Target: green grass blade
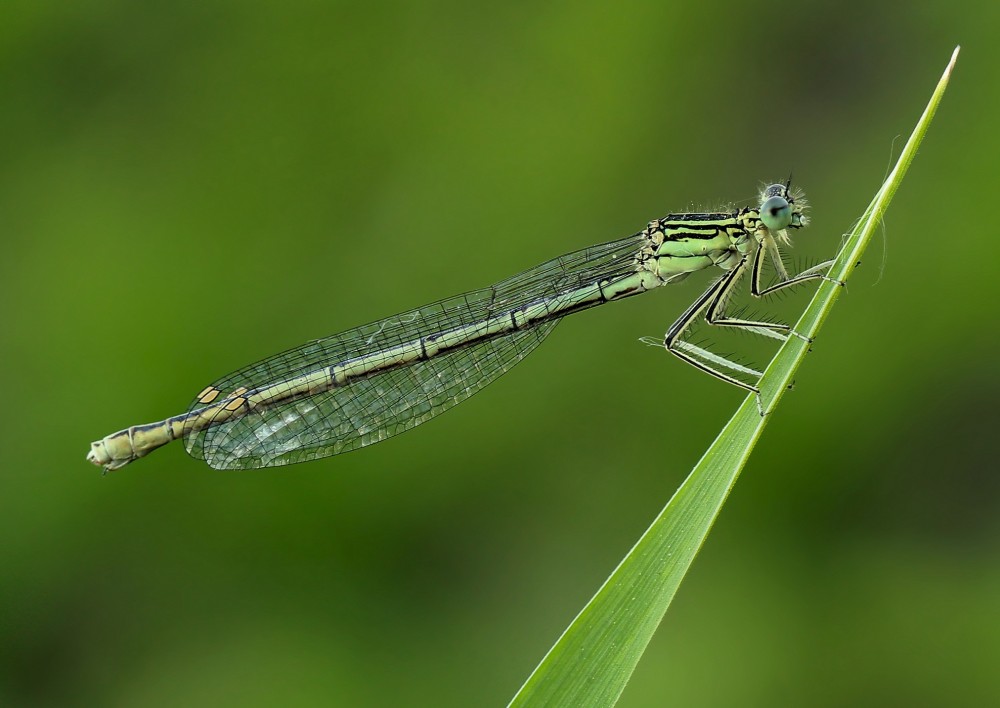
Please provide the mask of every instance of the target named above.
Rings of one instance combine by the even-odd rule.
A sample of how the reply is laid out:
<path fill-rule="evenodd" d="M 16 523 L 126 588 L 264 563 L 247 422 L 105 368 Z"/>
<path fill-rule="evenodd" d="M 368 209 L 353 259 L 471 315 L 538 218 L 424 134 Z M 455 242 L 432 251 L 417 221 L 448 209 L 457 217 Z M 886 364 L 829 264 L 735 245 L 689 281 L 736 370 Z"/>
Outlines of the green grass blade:
<path fill-rule="evenodd" d="M 512 700 L 510 706 L 611 706 L 618 699 L 749 456 L 771 415 L 761 416 L 753 395 L 746 399 L 657 518 L 546 655 Z M 831 277 L 844 282 L 850 277 L 915 154 L 945 90 L 958 54 L 957 48 L 895 166 L 844 243 L 830 272 Z M 771 412 L 791 382 L 810 345 L 793 336 L 785 342 L 765 372 L 760 389 L 765 409 Z M 814 338 L 843 288 L 823 280 L 795 328 L 797 332 Z"/>

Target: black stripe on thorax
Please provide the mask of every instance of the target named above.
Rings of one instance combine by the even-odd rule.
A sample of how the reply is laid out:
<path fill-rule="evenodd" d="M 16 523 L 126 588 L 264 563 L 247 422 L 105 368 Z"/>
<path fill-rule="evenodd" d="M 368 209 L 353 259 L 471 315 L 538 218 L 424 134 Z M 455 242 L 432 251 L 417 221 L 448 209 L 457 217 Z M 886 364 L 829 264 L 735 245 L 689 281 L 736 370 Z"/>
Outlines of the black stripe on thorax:
<path fill-rule="evenodd" d="M 666 223 L 675 222 L 696 223 L 701 221 L 712 222 L 725 222 L 734 220 L 737 214 L 731 213 L 682 213 L 678 214 L 670 214 L 660 221 Z"/>
<path fill-rule="evenodd" d="M 740 228 L 735 214 L 729 213 L 711 213 L 709 214 L 672 214 L 661 220 L 660 225 L 666 238 L 673 239 L 680 237 L 686 237 L 696 239 L 709 239 L 734 227 Z"/>

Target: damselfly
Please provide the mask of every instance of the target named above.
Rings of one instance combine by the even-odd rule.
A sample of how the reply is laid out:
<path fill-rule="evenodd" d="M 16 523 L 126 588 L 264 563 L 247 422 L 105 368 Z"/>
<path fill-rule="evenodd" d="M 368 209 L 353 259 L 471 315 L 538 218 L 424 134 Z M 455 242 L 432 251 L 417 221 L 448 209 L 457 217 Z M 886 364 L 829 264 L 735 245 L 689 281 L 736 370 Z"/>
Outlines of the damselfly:
<path fill-rule="evenodd" d="M 716 213 L 676 213 L 654 221 L 632 236 L 564 255 L 489 287 L 442 301 L 302 345 L 229 374 L 201 391 L 186 413 L 155 423 L 132 426 L 93 443 L 86 459 L 110 472 L 181 436 L 190 454 L 219 469 L 244 469 L 283 465 L 329 456 L 372 444 L 410 429 L 465 400 L 527 356 L 565 315 L 675 283 L 695 272 L 717 266 L 725 272 L 668 328 L 662 346 L 707 374 L 757 394 L 760 372 L 685 341 L 692 324 L 702 315 L 710 325 L 741 328 L 782 340 L 796 334 L 788 324 L 743 319 L 725 314 L 726 305 L 740 277 L 750 269 L 750 293 L 756 297 L 824 276 L 825 263 L 790 277 L 781 259 L 780 245 L 789 243 L 789 231 L 807 225 L 801 194 L 791 192 L 790 183 L 767 186 L 757 206 Z M 768 260 L 777 275 L 774 285 L 763 286 L 761 274 Z"/>

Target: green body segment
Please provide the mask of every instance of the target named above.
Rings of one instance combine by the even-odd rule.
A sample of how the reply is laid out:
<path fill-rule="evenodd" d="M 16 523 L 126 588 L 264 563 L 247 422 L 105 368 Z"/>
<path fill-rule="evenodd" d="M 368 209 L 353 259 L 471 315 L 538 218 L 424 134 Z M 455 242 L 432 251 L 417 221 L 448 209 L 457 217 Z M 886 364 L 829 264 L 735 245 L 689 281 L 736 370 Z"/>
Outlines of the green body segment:
<path fill-rule="evenodd" d="M 568 314 L 642 293 L 714 266 L 728 272 L 745 267 L 752 247 L 773 242 L 773 234 L 763 225 L 758 208 L 724 213 L 673 214 L 650 223 L 646 229 L 630 237 L 568 254 L 488 288 L 430 305 L 298 347 L 240 370 L 205 388 L 186 413 L 155 423 L 130 427 L 93 443 L 87 459 L 107 470 L 117 469 L 182 436 L 190 453 L 217 468 L 248 468 L 280 465 L 326 456 L 374 443 L 408 429 L 468 398 L 526 356 L 551 330 L 557 321 Z"/>

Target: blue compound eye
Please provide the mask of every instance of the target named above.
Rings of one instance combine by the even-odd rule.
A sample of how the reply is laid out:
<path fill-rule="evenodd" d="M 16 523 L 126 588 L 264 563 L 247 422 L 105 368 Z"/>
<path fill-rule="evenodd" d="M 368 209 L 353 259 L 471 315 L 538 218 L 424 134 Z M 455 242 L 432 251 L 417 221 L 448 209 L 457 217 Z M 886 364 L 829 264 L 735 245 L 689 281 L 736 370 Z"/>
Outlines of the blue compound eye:
<path fill-rule="evenodd" d="M 763 203 L 760 209 L 760 217 L 765 226 L 772 231 L 778 231 L 786 228 L 790 226 L 792 222 L 792 208 L 788 201 L 782 196 L 772 196 Z"/>

